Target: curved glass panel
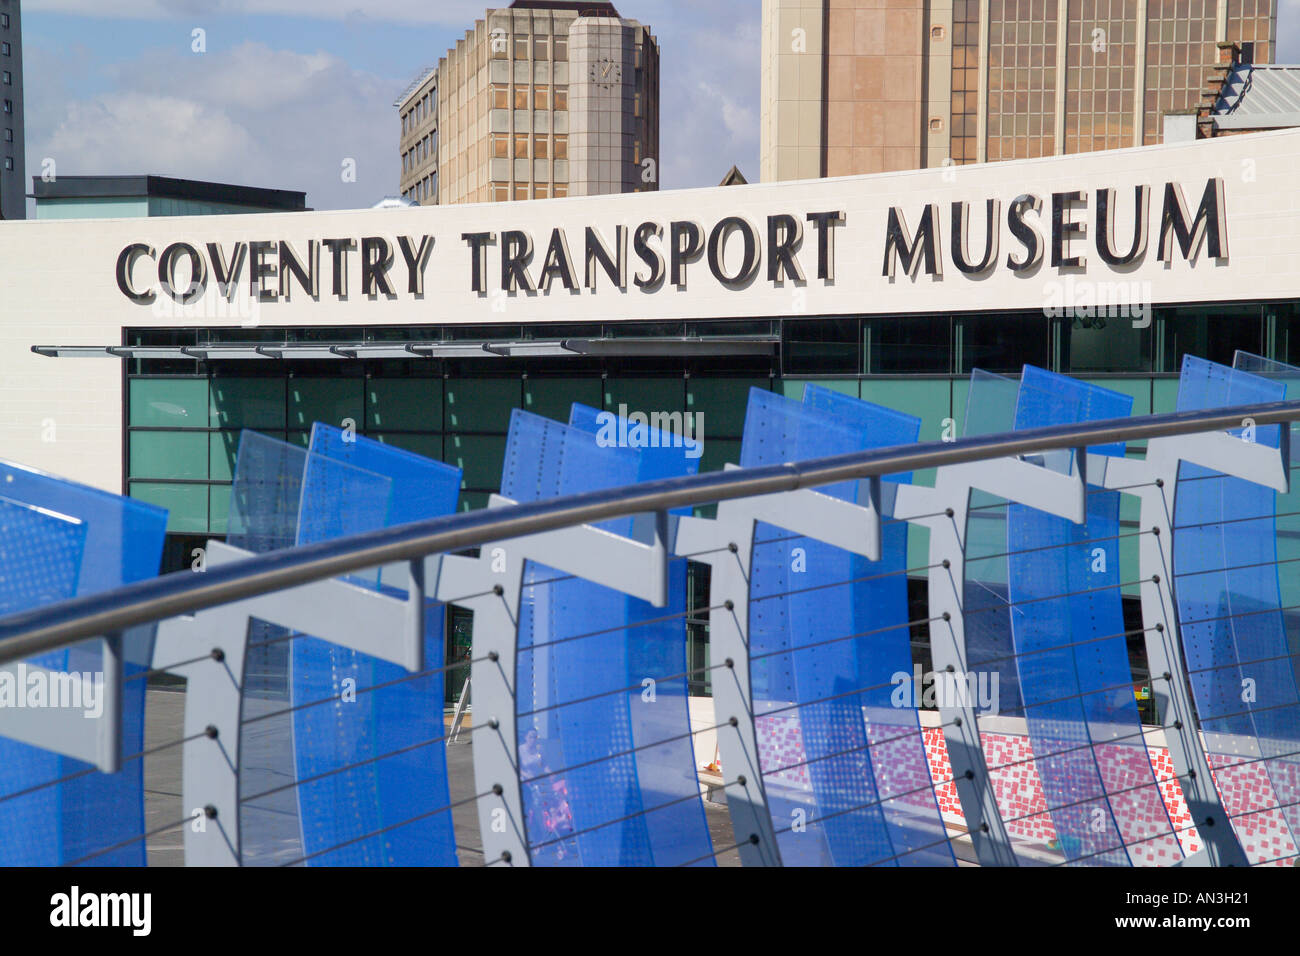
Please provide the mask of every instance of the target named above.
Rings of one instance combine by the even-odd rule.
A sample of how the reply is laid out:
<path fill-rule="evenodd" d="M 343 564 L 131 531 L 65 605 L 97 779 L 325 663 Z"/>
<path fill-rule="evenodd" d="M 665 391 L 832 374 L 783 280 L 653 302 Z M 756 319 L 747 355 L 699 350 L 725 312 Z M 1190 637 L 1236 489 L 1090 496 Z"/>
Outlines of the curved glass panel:
<path fill-rule="evenodd" d="M 961 583 L 966 662 L 976 681 L 975 693 L 982 678 L 988 691 L 984 698 L 992 704 L 992 690 L 997 689 L 996 717 L 989 713 L 979 714 L 981 746 L 998 807 L 1020 865 L 1045 865 L 1064 860 L 1044 796 L 1025 725 L 1023 700 L 1011 623 L 1008 546 L 1008 503 L 1003 499 L 979 490 L 971 490 L 965 534 L 964 575 Z M 972 373 L 967 394 L 963 435 L 969 437 L 1014 431 L 1020 387 L 1018 380 L 975 369 Z M 942 639 L 943 631 L 932 629 L 932 640 Z M 940 684 L 936 676 L 936 698 Z"/>
<path fill-rule="evenodd" d="M 318 540 L 382 526 L 390 507 L 391 483 L 390 479 L 250 431 L 243 431 L 232 489 L 228 543 L 260 553 L 291 547 L 305 539 Z M 294 712 L 291 708 L 290 657 L 292 644 L 311 638 L 261 621 L 249 621 L 241 733 L 240 786 L 241 859 L 244 865 L 280 865 L 300 860 L 313 850 L 305 850 L 297 787 L 281 788 L 297 778 Z M 357 819 L 371 805 L 354 796 L 353 802 L 340 804 L 336 811 L 354 811 Z M 312 847 L 321 848 L 313 829 Z"/>
<path fill-rule="evenodd" d="M 451 811 L 428 814 L 450 804 L 444 726 L 444 606 L 429 601 L 425 622 L 426 675 L 414 677 L 401 666 L 310 636 L 291 641 L 291 701 L 294 711 L 295 764 L 298 798 L 304 852 L 312 866 L 455 866 L 457 861 Z M 305 477 L 298 537 L 301 544 L 455 513 L 461 470 L 318 422 L 314 425 Z M 373 489 L 355 487 L 358 473 L 385 478 Z M 374 508 L 353 506 L 357 493 L 375 494 Z M 384 587 L 394 598 L 405 599 L 406 591 Z"/>
<path fill-rule="evenodd" d="M 882 560 L 874 563 L 824 543 L 761 522 L 757 525 L 751 573 L 750 610 L 751 684 L 768 802 L 784 862 L 789 865 L 932 865 L 953 860 L 938 813 L 913 701 L 895 699 L 895 686 L 914 677 L 906 621 L 906 525 L 890 523 L 884 531 Z M 810 386 L 801 404 L 763 390 L 751 390 L 740 465 L 752 467 L 914 442 L 920 427 L 916 418 Z M 855 481 L 819 489 L 823 493 L 855 502 L 863 489 Z"/>
<path fill-rule="evenodd" d="M 685 610 L 686 561 L 670 564 L 669 607 L 658 608 L 596 584 L 529 562 L 521 603 L 517 671 L 521 779 L 531 856 L 535 865 L 674 865 L 695 861 L 712 864 L 712 846 L 699 795 L 686 698 Z M 512 416 L 501 492 L 516 501 L 528 501 L 695 472 L 698 463 L 670 433 L 638 419 L 631 421 L 575 404 L 569 426 L 518 410 Z M 603 530 L 647 541 L 641 518 L 602 522 Z"/>
<path fill-rule="evenodd" d="M 9 612 L 38 607 L 53 600 L 102 592 L 157 575 L 168 516 L 164 509 L 73 483 L 18 465 L 0 462 L 0 482 L 6 505 L 3 512 L 15 536 L 0 535 L 0 578 L 25 584 L 8 592 Z M 9 865 L 63 865 L 80 862 L 93 866 L 143 866 L 146 862 L 142 759 L 129 760 L 117 774 L 92 773 L 70 780 L 63 779 L 91 765 L 7 739 L 0 739 L 0 862 Z M 138 676 L 152 666 L 153 627 L 136 629 L 124 636 L 123 755 L 141 754 L 144 742 L 145 681 Z M 98 680 L 103 672 L 102 647 L 98 640 L 22 662 L 61 673 L 82 675 L 82 685 Z M 25 797 L 4 800 L 3 796 L 37 786 L 43 788 Z M 38 821 L 33 808 L 44 807 L 45 818 Z"/>
<path fill-rule="evenodd" d="M 1027 727 L 1048 809 L 1065 859 L 1087 865 L 1162 865 L 1183 858 L 1150 763 L 1132 685 L 1121 595 L 1119 494 L 1089 486 L 1086 523 L 1081 525 L 1013 502 L 1008 511 L 1009 592 L 1012 604 L 1011 622 Z M 1017 430 L 1129 416 L 1132 397 L 1028 366 L 1022 376 L 1016 419 Z M 1123 445 L 1092 448 L 1094 454 L 1124 455 Z"/>
<path fill-rule="evenodd" d="M 1277 494 L 1267 487 L 1185 463 L 1180 468 L 1175 512 L 1174 562 L 1180 626 L 1191 685 L 1216 782 L 1241 844 L 1253 864 L 1291 863 L 1300 829 L 1300 701 L 1282 601 L 1278 561 Z M 1178 401 L 1180 411 L 1283 400 L 1298 370 L 1249 356 L 1239 356 L 1243 368 L 1234 369 L 1188 356 L 1184 359 Z M 1279 426 L 1255 428 L 1251 422 L 1233 433 L 1243 440 L 1278 447 Z"/>

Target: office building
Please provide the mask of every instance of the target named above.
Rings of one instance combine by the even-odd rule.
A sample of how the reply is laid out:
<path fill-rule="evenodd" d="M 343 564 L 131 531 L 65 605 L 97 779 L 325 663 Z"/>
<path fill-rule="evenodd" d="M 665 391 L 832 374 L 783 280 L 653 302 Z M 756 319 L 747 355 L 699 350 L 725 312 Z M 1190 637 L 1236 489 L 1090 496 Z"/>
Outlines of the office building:
<path fill-rule="evenodd" d="M 650 28 L 621 16 L 611 3 L 517 0 L 509 8 L 489 10 L 435 66 L 421 73 L 396 103 L 400 116 L 401 194 L 423 205 L 499 201 L 646 191 L 658 189 L 659 139 L 659 50 Z"/>
<path fill-rule="evenodd" d="M 1244 62 L 1266 64 L 1274 57 L 1277 10 L 1272 0 L 819 0 L 763 0 L 762 181 L 815 178 L 1076 153 L 1160 143 L 1165 114 L 1195 110 L 1219 60 L 1219 43 L 1237 43 Z"/>
<path fill-rule="evenodd" d="M 26 217 L 25 182 L 25 159 L 23 71 L 20 0 L 0 0 L 0 219 L 22 219 Z"/>

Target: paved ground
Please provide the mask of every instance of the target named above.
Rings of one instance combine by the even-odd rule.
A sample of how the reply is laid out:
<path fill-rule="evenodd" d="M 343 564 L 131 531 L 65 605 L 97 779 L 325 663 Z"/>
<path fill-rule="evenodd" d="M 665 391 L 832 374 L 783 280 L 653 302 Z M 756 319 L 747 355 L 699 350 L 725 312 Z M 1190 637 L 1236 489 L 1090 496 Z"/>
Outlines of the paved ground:
<path fill-rule="evenodd" d="M 181 800 L 181 748 L 168 747 L 145 758 L 146 830 L 166 828 L 148 839 L 148 859 L 151 866 L 183 866 L 183 825 L 167 826 L 186 817 Z M 245 777 L 246 792 L 261 792 L 281 782 L 272 768 L 285 765 L 289 739 L 284 721 L 267 720 L 249 726 L 253 733 L 244 741 L 256 764 Z M 301 853 L 291 790 L 259 810 L 258 831 L 273 837 L 257 860 L 251 862 L 270 864 L 296 859 Z M 150 688 L 147 702 L 146 749 L 176 741 L 182 736 L 184 692 L 178 689 Z M 472 733 L 466 733 L 446 750 L 452 803 L 474 796 Z M 461 865 L 482 866 L 483 858 L 476 809 L 471 802 L 452 810 Z M 734 842 L 730 820 L 725 806 L 706 801 L 705 811 L 714 847 L 730 847 Z M 718 856 L 720 866 L 739 866 L 738 852 L 731 850 Z M 251 699 L 245 706 L 257 706 Z"/>

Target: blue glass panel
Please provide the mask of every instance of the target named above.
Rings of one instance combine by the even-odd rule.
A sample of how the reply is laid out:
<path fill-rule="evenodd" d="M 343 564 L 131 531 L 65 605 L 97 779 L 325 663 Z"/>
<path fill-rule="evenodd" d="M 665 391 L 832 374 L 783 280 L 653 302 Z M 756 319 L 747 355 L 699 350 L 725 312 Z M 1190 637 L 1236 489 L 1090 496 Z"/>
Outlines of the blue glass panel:
<path fill-rule="evenodd" d="M 1294 846 L 1300 825 L 1300 703 L 1282 599 L 1278 563 L 1277 495 L 1271 489 L 1185 463 L 1180 469 L 1175 511 L 1174 564 L 1180 624 L 1192 689 L 1206 743 L 1216 770 L 1216 779 L 1242 843 L 1254 864 L 1295 855 L 1272 840 L 1260 838 L 1261 831 L 1279 831 Z M 1251 356 L 1238 356 L 1241 368 L 1233 369 L 1188 356 L 1184 359 L 1178 402 L 1179 411 L 1276 401 L 1297 396 L 1288 392 L 1300 371 Z M 1263 814 L 1235 799 L 1240 784 L 1261 765 L 1275 794 L 1277 809 Z M 1234 431 L 1243 440 L 1278 447 L 1279 426 Z M 1255 749 L 1263 760 L 1236 771 L 1230 766 Z"/>
<path fill-rule="evenodd" d="M 307 450 L 245 429 L 241 434 L 229 508 L 227 544 L 258 554 L 293 546 L 297 539 L 298 517 Z"/>
<path fill-rule="evenodd" d="M 86 526 L 80 521 L 6 498 L 0 500 L 0 614 L 11 614 L 75 596 L 85 546 Z M 59 778 L 62 759 L 58 754 L 0 737 L 0 841 L 0 866 L 23 865 L 59 861 L 46 855 L 57 852 L 61 841 L 58 786 L 46 787 L 19 797 L 8 796 L 36 784 Z M 0 707 L 15 707 L 25 698 L 28 686 L 18 670 L 13 686 L 0 685 Z"/>
<path fill-rule="evenodd" d="M 888 525 L 882 561 L 874 564 L 826 544 L 762 523 L 757 526 L 751 573 L 750 635 L 751 677 L 768 800 L 784 861 L 789 865 L 901 865 L 953 863 L 932 791 L 917 788 L 916 770 L 924 784 L 932 784 L 921 746 L 916 712 L 892 707 L 896 674 L 913 675 L 906 623 L 905 526 Z M 913 442 L 920 428 L 916 418 L 810 386 L 802 404 L 756 388 L 750 392 L 740 465 L 754 467 Z M 857 500 L 858 483 L 846 482 L 819 490 L 847 500 Z"/>
<path fill-rule="evenodd" d="M 975 489 L 971 494 L 966 531 L 965 570 L 963 593 L 965 640 L 969 667 L 988 673 L 999 687 L 999 713 L 1005 716 L 1023 716 L 1023 710 L 1018 670 L 1013 655 L 1007 577 L 1007 506 L 1005 500 Z M 1013 431 L 1019 392 L 1019 381 L 976 369 L 972 372 L 966 405 L 963 438 Z"/>
<path fill-rule="evenodd" d="M 518 658 L 520 761 L 532 861 L 540 865 L 675 865 L 711 855 L 712 848 L 700 800 L 690 739 L 669 740 L 689 733 L 685 672 L 685 563 L 672 566 L 668 608 L 660 608 L 541 566 L 529 565 L 523 594 Z M 657 428 L 634 432 L 590 408 L 575 406 L 570 427 L 517 410 L 513 415 L 501 491 L 514 500 L 529 501 L 693 472 L 697 464 Z M 626 536 L 634 531 L 632 518 L 602 524 L 605 529 Z"/>
<path fill-rule="evenodd" d="M 857 675 L 852 683 L 872 689 L 846 699 L 864 712 L 876 785 L 899 865 L 954 865 L 954 857 L 938 810 L 915 699 L 908 708 L 895 706 L 894 694 L 899 674 L 913 675 L 908 617 L 907 570 L 907 523 L 887 520 L 882 529 L 882 558 L 877 563 L 821 545 L 837 558 L 847 556 L 853 606 L 852 631 L 858 638 L 794 653 L 795 669 L 801 700 L 815 699 L 839 693 L 826 685 L 824 669 Z M 857 427 L 859 442 L 846 452 L 914 443 L 919 436 L 920 419 L 822 387 L 807 385 L 803 397 L 804 405 L 831 413 Z M 792 596 L 796 611 L 793 620 L 817 620 L 823 596 L 814 591 Z M 845 484 L 829 492 L 856 501 L 856 489 Z M 886 477 L 887 482 L 908 483 L 912 478 L 908 472 Z M 857 731 L 857 721 L 844 725 Z M 832 742 L 829 753 L 838 752 Z"/>
<path fill-rule="evenodd" d="M 696 859 L 712 852 L 696 774 L 697 762 L 690 730 L 689 691 L 686 639 L 687 595 L 687 560 L 674 558 L 669 565 L 669 602 L 660 609 L 642 600 L 623 595 L 623 617 L 628 627 L 622 636 L 627 648 L 626 670 L 615 669 L 601 677 L 608 691 L 654 680 L 654 704 L 634 697 L 628 711 L 635 760 L 641 807 L 659 808 L 646 813 L 644 820 L 651 859 L 661 865 Z M 639 447 L 638 483 L 698 473 L 699 456 L 668 431 L 647 427 L 645 447 Z M 619 427 L 614 415 L 575 402 L 571 409 L 570 426 L 599 437 L 603 428 Z M 634 534 L 633 520 L 624 519 L 620 534 Z M 689 507 L 673 513 L 690 514 Z"/>
<path fill-rule="evenodd" d="M 430 673 L 414 679 L 400 666 L 309 636 L 292 640 L 292 703 L 294 714 L 296 778 L 311 781 L 297 787 L 304 850 L 311 865 L 457 865 L 451 811 L 425 816 L 432 810 L 450 805 L 444 738 L 443 607 L 431 602 L 426 612 L 425 659 Z M 312 433 L 299 526 L 299 544 L 455 513 L 461 478 L 461 470 L 317 422 Z M 354 699 L 343 700 L 338 689 L 350 686 L 357 691 Z M 384 588 L 398 598 L 406 592 Z M 357 839 L 383 829 L 383 835 Z"/>
<path fill-rule="evenodd" d="M 969 437 L 1013 431 L 1019 397 L 1019 384 L 1016 380 L 975 368 L 971 373 L 962 434 Z"/>
<path fill-rule="evenodd" d="M 391 482 L 386 477 L 315 455 L 309 482 L 309 451 L 247 430 L 242 435 L 231 493 L 229 544 L 262 553 L 292 547 L 305 535 L 321 537 L 367 529 L 387 513 Z M 289 677 L 290 648 L 294 642 L 307 639 L 283 628 L 256 621 L 250 623 L 244 685 L 244 724 L 241 730 L 241 852 L 244 865 L 282 864 L 305 856 L 296 788 L 279 790 L 287 780 L 295 779 L 295 741 Z M 331 505 L 331 493 L 337 515 L 320 517 Z M 300 522 L 306 502 L 307 518 Z M 257 796 L 278 789 L 269 797 Z"/>
<path fill-rule="evenodd" d="M 241 730 L 240 821 L 243 865 L 274 864 L 300 858 L 302 853 L 296 794 L 290 790 L 253 800 L 256 795 L 279 787 L 293 777 L 292 717 L 285 713 L 289 702 L 288 671 L 290 631 L 259 621 L 250 621 L 245 661 L 244 724 Z M 293 546 L 297 538 L 298 513 L 308 451 L 246 429 L 241 433 L 230 498 L 227 544 L 260 554 Z"/>
<path fill-rule="evenodd" d="M 10 592 L 14 611 L 40 606 L 54 599 L 93 594 L 157 575 L 168 516 L 163 509 L 53 477 L 23 466 L 0 462 L 0 483 L 16 533 L 26 536 L 6 543 L 0 554 L 0 577 L 46 581 L 44 588 Z M 92 866 L 143 866 L 145 860 L 142 760 L 130 760 L 117 775 L 93 773 L 50 786 L 51 782 L 87 769 L 91 765 L 7 740 L 0 740 L 0 793 L 12 793 L 43 785 L 34 804 L 23 798 L 0 800 L 0 862 L 12 865 L 61 865 L 83 860 Z M 143 750 L 145 681 L 138 676 L 152 665 L 153 627 L 132 630 L 124 637 L 123 754 L 134 755 Z M 97 675 L 103 673 L 102 648 L 96 640 L 25 662 L 57 671 Z M 74 577 L 68 570 L 76 549 L 69 535 L 81 535 L 80 558 Z M 25 818 L 38 805 L 49 815 L 40 827 Z M 63 520 L 38 521 L 28 508 L 42 509 Z M 80 523 L 81 532 L 71 532 L 66 522 Z M 35 829 L 43 833 L 39 839 L 29 835 Z"/>
<path fill-rule="evenodd" d="M 1029 736 L 1037 770 L 1063 857 L 1087 865 L 1169 865 L 1183 857 L 1150 763 L 1132 685 L 1123 616 L 1119 554 L 1119 494 L 1090 487 L 1086 523 L 1079 525 L 1014 502 L 1009 508 L 1007 545 L 1013 634 Z M 1132 397 L 1028 366 L 1022 376 L 1016 423 L 1018 430 L 1129 416 Z M 1122 444 L 1093 448 L 1097 454 L 1124 455 Z M 1069 454 L 1058 456 L 1068 465 Z"/>

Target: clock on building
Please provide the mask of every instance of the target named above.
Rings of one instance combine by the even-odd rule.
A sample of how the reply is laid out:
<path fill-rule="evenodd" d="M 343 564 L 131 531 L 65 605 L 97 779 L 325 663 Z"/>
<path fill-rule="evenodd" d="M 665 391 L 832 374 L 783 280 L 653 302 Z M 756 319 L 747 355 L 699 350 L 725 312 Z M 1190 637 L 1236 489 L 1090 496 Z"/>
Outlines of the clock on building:
<path fill-rule="evenodd" d="M 607 90 L 620 83 L 622 79 L 622 68 L 620 63 L 609 58 L 602 58 L 591 66 L 589 75 L 592 82 Z"/>

